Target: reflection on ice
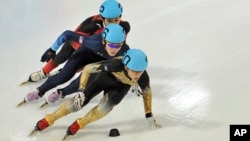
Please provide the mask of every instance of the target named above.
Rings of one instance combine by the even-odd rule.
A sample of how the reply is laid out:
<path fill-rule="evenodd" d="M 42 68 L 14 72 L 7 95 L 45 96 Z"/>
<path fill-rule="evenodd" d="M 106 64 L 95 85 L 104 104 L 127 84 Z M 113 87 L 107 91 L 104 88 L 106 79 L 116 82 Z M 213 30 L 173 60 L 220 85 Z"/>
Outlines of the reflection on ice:
<path fill-rule="evenodd" d="M 204 88 L 200 85 L 196 84 L 190 84 L 182 87 L 178 86 L 175 94 L 170 96 L 169 100 L 168 101 L 169 105 L 173 107 L 177 110 L 177 112 L 188 114 L 190 116 L 199 116 L 199 117 L 207 113 L 208 107 L 210 103 L 210 101 L 209 92 Z"/>

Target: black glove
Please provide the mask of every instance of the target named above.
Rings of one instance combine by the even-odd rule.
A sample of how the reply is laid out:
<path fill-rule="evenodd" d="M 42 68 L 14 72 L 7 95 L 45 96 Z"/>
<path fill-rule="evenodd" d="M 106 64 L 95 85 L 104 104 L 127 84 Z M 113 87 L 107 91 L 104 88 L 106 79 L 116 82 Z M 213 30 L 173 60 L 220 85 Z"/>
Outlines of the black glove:
<path fill-rule="evenodd" d="M 54 59 L 56 54 L 56 51 L 55 51 L 50 48 L 46 50 L 42 56 L 40 61 L 43 62 L 47 62 L 51 59 Z"/>

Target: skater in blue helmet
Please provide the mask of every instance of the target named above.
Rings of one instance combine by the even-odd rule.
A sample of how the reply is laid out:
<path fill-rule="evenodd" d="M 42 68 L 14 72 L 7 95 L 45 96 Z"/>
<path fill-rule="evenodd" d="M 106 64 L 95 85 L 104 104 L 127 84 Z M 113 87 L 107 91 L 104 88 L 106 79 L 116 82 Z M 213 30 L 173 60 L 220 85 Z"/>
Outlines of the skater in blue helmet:
<path fill-rule="evenodd" d="M 97 62 L 103 60 L 112 59 L 113 57 L 122 56 L 129 48 L 129 47 L 125 42 L 126 35 L 124 29 L 118 24 L 108 24 L 110 25 L 106 26 L 102 33 L 89 36 L 84 39 L 81 47 L 72 55 L 59 73 L 49 77 L 45 82 L 34 91 L 27 94 L 24 99 L 23 103 L 29 103 L 34 101 L 44 96 L 46 92 L 55 87 L 66 82 L 72 78 L 79 69 L 90 63 Z M 58 96 L 60 96 L 59 93 Z"/>
<path fill-rule="evenodd" d="M 99 14 L 90 17 L 85 20 L 73 31 L 67 30 L 63 32 L 51 46 L 51 47 L 44 52 L 41 58 L 41 62 L 45 62 L 46 64 L 41 70 L 31 73 L 28 79 L 28 80 L 23 83 L 24 84 L 27 82 L 35 82 L 40 81 L 48 77 L 54 69 L 58 67 L 58 66 L 66 61 L 81 45 L 78 40 L 76 41 L 72 39 L 81 36 L 87 36 L 95 34 L 100 34 L 107 25 L 111 23 L 116 23 L 121 25 L 124 29 L 126 33 L 127 34 L 128 34 L 130 30 L 130 23 L 121 19 L 123 11 L 122 5 L 117 1 L 115 0 L 105 0 L 101 5 L 99 8 Z M 62 48 L 59 50 L 60 46 Z"/>
<path fill-rule="evenodd" d="M 91 99 L 98 95 L 100 92 L 104 91 L 104 95 L 100 101 L 100 103 L 95 106 L 84 116 L 76 119 L 67 129 L 65 137 L 66 138 L 69 136 L 74 135 L 81 129 L 90 123 L 94 122 L 100 119 L 108 114 L 113 108 L 119 104 L 128 92 L 132 85 L 136 85 L 140 87 L 143 99 L 145 115 L 146 119 L 150 125 L 155 127 L 160 128 L 161 126 L 155 119 L 152 112 L 152 93 L 150 85 L 149 76 L 146 70 L 148 66 L 148 60 L 146 54 L 142 50 L 138 49 L 130 49 L 125 53 L 123 57 L 114 58 L 110 60 L 107 60 L 91 64 L 85 66 L 82 72 L 80 80 L 80 84 L 77 92 L 74 98 L 64 101 L 57 110 L 50 114 L 48 114 L 42 119 L 38 121 L 32 133 L 46 129 L 48 127 L 53 125 L 55 121 L 71 113 L 79 111 L 91 101 Z"/>

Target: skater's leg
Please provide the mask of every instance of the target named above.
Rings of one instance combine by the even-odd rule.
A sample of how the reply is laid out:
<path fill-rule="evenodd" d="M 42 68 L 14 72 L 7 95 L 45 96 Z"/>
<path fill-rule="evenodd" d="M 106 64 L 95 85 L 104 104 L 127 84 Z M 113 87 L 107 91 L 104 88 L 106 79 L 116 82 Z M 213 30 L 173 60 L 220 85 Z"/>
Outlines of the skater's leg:
<path fill-rule="evenodd" d="M 62 97 L 64 97 L 68 95 L 72 94 L 78 91 L 80 79 L 80 73 L 79 76 L 68 85 L 65 87 L 61 89 L 58 89 L 58 90 L 62 95 Z"/>
<path fill-rule="evenodd" d="M 65 61 L 69 59 L 69 58 L 73 53 L 75 50 L 68 41 L 62 46 L 62 47 L 61 49 L 56 56 L 55 55 L 54 62 L 57 64 L 61 64 L 65 62 Z"/>
<path fill-rule="evenodd" d="M 57 110 L 50 114 L 48 114 L 42 119 L 37 122 L 35 129 L 36 130 L 40 131 L 46 129 L 48 127 L 53 125 L 55 121 L 69 114 L 77 111 L 74 106 L 74 99 L 69 99 L 71 100 L 64 101 Z"/>
<path fill-rule="evenodd" d="M 81 60 L 77 59 L 79 60 L 75 60 L 71 59 L 73 60 L 68 61 L 63 68 L 59 73 L 52 76 L 47 79 L 45 83 L 44 83 L 39 87 L 38 88 L 39 94 L 40 92 L 39 96 L 43 96 L 45 93 L 46 92 L 51 89 L 57 86 L 66 82 L 72 78 L 75 74 L 77 70 L 79 65 L 79 61 Z"/>
<path fill-rule="evenodd" d="M 42 70 L 44 73 L 44 74 L 48 75 L 51 71 L 59 65 L 60 64 L 55 63 L 55 61 L 54 60 L 50 60 L 42 69 Z"/>
<path fill-rule="evenodd" d="M 89 111 L 84 117 L 80 118 L 79 118 L 69 126 L 67 131 L 67 135 L 72 135 L 76 134 L 78 130 L 83 128 L 88 124 L 92 122 L 94 122 L 100 119 L 105 116 L 112 110 L 114 106 L 120 103 L 120 102 L 124 97 L 127 93 L 130 88 L 130 86 L 124 86 L 124 88 L 123 89 L 115 90 L 108 91 L 101 100 L 101 102 L 96 106 Z"/>

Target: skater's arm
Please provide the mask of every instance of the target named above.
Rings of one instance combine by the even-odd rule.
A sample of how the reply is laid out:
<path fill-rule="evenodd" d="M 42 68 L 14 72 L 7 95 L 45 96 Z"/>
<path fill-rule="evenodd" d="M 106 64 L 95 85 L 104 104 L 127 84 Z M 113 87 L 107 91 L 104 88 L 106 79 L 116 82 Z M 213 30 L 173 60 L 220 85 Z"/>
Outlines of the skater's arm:
<path fill-rule="evenodd" d="M 67 30 L 63 32 L 57 39 L 53 44 L 51 47 L 52 50 L 57 51 L 63 43 L 64 43 L 69 40 L 77 42 L 80 42 L 80 37 L 84 37 L 82 34 L 78 33 L 68 30 Z"/>
<path fill-rule="evenodd" d="M 88 81 L 91 74 L 92 73 L 96 73 L 102 71 L 97 68 L 99 68 L 101 64 L 99 63 L 94 63 L 92 64 L 86 65 L 83 69 L 82 73 L 81 74 L 80 79 L 79 90 L 84 90 L 86 87 L 86 85 Z"/>
<path fill-rule="evenodd" d="M 152 92 L 150 88 L 147 88 L 143 90 L 142 93 L 143 101 L 144 105 L 144 109 L 146 117 L 148 116 L 152 116 Z"/>
<path fill-rule="evenodd" d="M 100 33 L 103 28 L 103 22 L 100 18 L 96 18 L 99 16 L 94 16 L 90 17 L 84 21 L 79 25 L 75 31 L 76 32 L 82 32 L 88 35 L 91 35 L 96 33 Z"/>
<path fill-rule="evenodd" d="M 92 16 L 88 18 L 83 21 L 74 31 L 76 32 L 81 31 L 82 28 L 90 23 L 91 23 L 93 16 Z"/>
<path fill-rule="evenodd" d="M 152 110 L 152 91 L 150 87 L 150 83 L 148 73 L 147 75 L 147 71 L 145 71 L 139 80 L 138 83 L 142 91 L 143 102 L 144 104 L 145 115 L 146 119 L 150 126 L 154 126 L 158 128 L 162 127 L 160 126 L 162 125 L 157 122 L 156 121 L 153 115 Z"/>
<path fill-rule="evenodd" d="M 150 83 L 149 76 L 146 70 L 142 75 L 140 79 L 138 80 L 138 84 L 141 90 L 141 94 L 143 98 L 144 106 L 144 108 L 146 116 L 147 118 L 147 115 L 152 115 L 152 91 L 150 87 Z"/>

